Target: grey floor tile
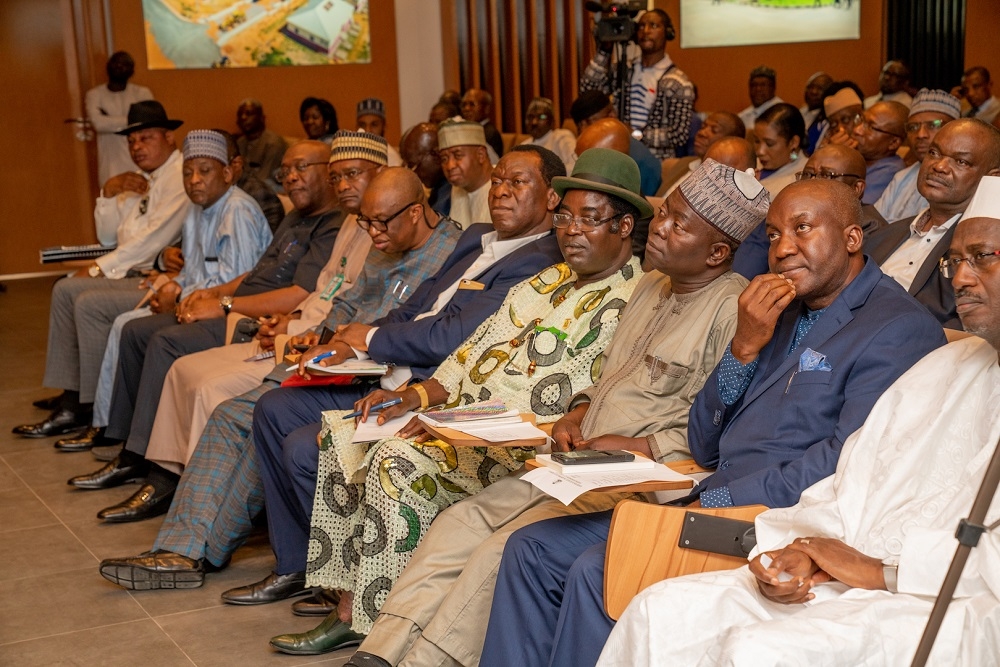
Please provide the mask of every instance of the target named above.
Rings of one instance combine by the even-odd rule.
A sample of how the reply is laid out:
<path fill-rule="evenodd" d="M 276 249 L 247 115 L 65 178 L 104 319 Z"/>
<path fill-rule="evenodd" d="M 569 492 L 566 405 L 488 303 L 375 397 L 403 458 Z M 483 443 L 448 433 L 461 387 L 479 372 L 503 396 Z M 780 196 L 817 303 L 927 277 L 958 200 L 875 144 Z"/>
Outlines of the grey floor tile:
<path fill-rule="evenodd" d="M 95 471 L 103 465 L 88 454 L 62 454 L 55 452 L 49 440 L 27 440 L 26 442 L 33 443 L 34 447 L 13 451 L 3 451 L 3 459 L 27 484 L 33 487 L 60 482 L 64 485 L 70 477 Z"/>
<path fill-rule="evenodd" d="M 95 574 L 93 566 L 84 570 L 68 571 L 0 582 L 0 599 L 4 600 L 0 608 L 0 644 L 37 638 L 147 618 L 148 616 L 127 592 L 109 584 Z"/>
<path fill-rule="evenodd" d="M 95 557 L 61 524 L 46 527 L 0 532 L 0 563 L 5 564 L 0 570 L 0 584 L 27 577 L 37 577 L 85 568 L 89 569 L 96 565 Z"/>
<path fill-rule="evenodd" d="M 67 484 L 65 479 L 58 481 L 32 484 L 32 487 L 50 510 L 63 521 L 70 525 L 88 521 L 98 522 L 96 515 L 99 510 L 123 501 L 132 495 L 139 487 L 135 483 L 109 489 L 99 490 L 86 490 L 78 489 Z M 160 517 L 147 520 L 158 526 L 161 521 Z"/>
<path fill-rule="evenodd" d="M 144 667 L 193 667 L 194 664 L 152 620 L 147 619 L 106 627 L 70 632 L 54 636 L 0 645 L 0 664 L 21 667 L 86 666 L 122 667 L 140 665 Z"/>
<path fill-rule="evenodd" d="M 0 533 L 15 530 L 19 530 L 59 524 L 57 517 L 32 493 L 27 488 L 23 488 L 0 491 L 0 508 L 3 508 L 3 519 L 0 523 Z"/>
<path fill-rule="evenodd" d="M 76 523 L 68 523 L 69 529 L 98 559 L 136 555 L 151 549 L 163 519 L 157 518 L 139 522 L 118 524 L 108 524 L 100 521 L 91 513 L 88 517 Z"/>
<path fill-rule="evenodd" d="M 314 664 L 335 659 L 347 659 L 357 649 L 347 648 L 322 656 L 307 657 L 282 655 L 271 649 L 268 643 L 271 636 L 287 632 L 304 632 L 318 625 L 319 619 L 294 617 L 286 605 L 267 605 L 251 607 L 226 606 L 156 618 L 157 622 L 163 629 L 199 667 L 221 667 L 233 665 L 233 655 L 239 655 L 239 667 L 259 667 Z"/>

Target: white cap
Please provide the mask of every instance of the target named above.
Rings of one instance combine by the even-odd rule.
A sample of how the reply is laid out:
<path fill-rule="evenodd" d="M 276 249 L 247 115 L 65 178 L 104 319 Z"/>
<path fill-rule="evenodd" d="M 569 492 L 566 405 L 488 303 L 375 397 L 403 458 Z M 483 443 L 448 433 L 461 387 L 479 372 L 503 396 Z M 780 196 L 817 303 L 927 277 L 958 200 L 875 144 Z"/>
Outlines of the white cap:
<path fill-rule="evenodd" d="M 1000 176 L 983 176 L 969 205 L 961 217 L 960 222 L 971 218 L 985 218 L 1000 219 Z"/>

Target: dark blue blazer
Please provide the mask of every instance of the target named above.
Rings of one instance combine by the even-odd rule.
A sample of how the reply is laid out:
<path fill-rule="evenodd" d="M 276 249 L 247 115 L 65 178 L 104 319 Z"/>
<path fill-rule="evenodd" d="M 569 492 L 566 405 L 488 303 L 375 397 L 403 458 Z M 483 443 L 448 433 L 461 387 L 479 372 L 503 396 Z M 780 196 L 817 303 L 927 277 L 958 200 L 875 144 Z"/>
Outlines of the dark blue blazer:
<path fill-rule="evenodd" d="M 466 339 L 486 318 L 497 310 L 513 286 L 533 276 L 545 268 L 563 261 L 556 237 L 551 234 L 522 246 L 493 265 L 474 279 L 485 287 L 481 290 L 459 289 L 444 308 L 434 316 L 415 321 L 415 317 L 430 308 L 440 294 L 453 284 L 482 253 L 481 237 L 494 229 L 490 224 L 472 224 L 461 236 L 451 254 L 436 274 L 421 284 L 407 301 L 371 324 L 379 328 L 371 339 L 368 354 L 378 362 L 409 366 L 414 377 L 421 380 L 429 378 L 438 365 Z"/>
<path fill-rule="evenodd" d="M 758 368 L 743 398 L 728 408 L 720 398 L 717 367 L 695 399 L 689 421 L 689 447 L 696 462 L 718 470 L 702 482 L 695 493 L 726 485 L 736 505 L 761 504 L 774 508 L 795 504 L 803 490 L 834 472 L 844 440 L 863 424 L 874 404 L 884 391 L 919 359 L 946 342 L 941 325 L 893 279 L 883 274 L 872 259 L 866 257 L 866 266 L 823 313 L 792 354 L 788 354 L 803 305 L 795 300 L 781 316 L 771 342 L 760 352 Z M 800 355 L 808 348 L 825 355 L 833 371 L 798 371 Z"/>

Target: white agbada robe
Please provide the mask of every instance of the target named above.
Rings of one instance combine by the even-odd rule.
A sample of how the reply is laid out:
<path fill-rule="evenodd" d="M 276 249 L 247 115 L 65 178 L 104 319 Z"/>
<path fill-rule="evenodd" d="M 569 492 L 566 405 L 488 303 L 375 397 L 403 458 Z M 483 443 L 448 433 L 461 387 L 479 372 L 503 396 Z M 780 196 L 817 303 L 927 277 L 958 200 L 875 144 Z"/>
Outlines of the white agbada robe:
<path fill-rule="evenodd" d="M 748 568 L 683 577 L 658 583 L 634 598 L 612 633 L 598 663 L 601 667 L 651 665 L 909 665 L 958 542 L 953 537 L 960 518 L 967 517 L 1000 435 L 1000 367 L 996 350 L 979 338 L 969 338 L 942 347 L 921 360 L 884 393 L 861 428 L 845 442 L 836 473 L 807 489 L 796 506 L 764 512 L 756 521 L 758 549 L 777 550 L 799 537 L 824 536 L 839 539 L 869 556 L 898 562 L 898 593 L 852 589 L 835 582 L 814 587 L 815 600 L 805 604 L 782 605 L 763 598 Z M 943 665 L 998 665 L 1000 655 L 1000 534 L 986 533 L 972 553 L 928 664 Z M 994 500 L 986 524 L 996 520 L 1000 504 Z"/>

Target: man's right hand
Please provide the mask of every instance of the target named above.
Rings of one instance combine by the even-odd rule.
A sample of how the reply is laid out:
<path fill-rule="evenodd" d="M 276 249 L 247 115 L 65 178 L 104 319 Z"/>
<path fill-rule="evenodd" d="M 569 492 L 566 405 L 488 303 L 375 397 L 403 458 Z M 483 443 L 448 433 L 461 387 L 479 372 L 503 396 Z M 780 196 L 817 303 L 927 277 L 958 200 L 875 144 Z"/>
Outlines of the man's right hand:
<path fill-rule="evenodd" d="M 107 180 L 102 189 L 103 196 L 106 198 L 111 198 L 115 197 L 123 192 L 133 192 L 139 194 L 144 194 L 148 191 L 149 185 L 147 180 L 142 176 L 134 172 L 126 172 L 112 177 Z"/>
<path fill-rule="evenodd" d="M 178 273 L 184 268 L 184 259 L 181 248 L 173 246 L 167 246 L 162 252 L 162 263 L 166 272 L 174 273 Z"/>
<path fill-rule="evenodd" d="M 561 418 L 554 424 L 551 435 L 553 441 L 552 452 L 567 452 L 575 449 L 585 442 L 580 429 L 584 417 L 591 403 L 585 403 L 578 406 Z"/>
<path fill-rule="evenodd" d="M 319 361 L 318 365 L 325 367 L 332 366 L 342 363 L 348 359 L 355 358 L 356 356 L 352 348 L 343 342 L 335 341 L 327 345 L 319 345 L 311 348 L 303 353 L 299 361 L 299 365 L 298 374 L 306 379 L 311 377 L 306 369 L 306 364 L 311 360 L 318 356 L 330 353 L 332 355 Z"/>
<path fill-rule="evenodd" d="M 149 304 L 153 313 L 160 314 L 172 312 L 176 307 L 178 299 L 182 290 L 180 286 L 175 281 L 170 281 L 161 287 L 154 295 L 151 299 Z"/>
<path fill-rule="evenodd" d="M 791 281 L 779 275 L 769 273 L 756 276 L 739 297 L 737 327 L 731 345 L 731 353 L 740 363 L 745 364 L 752 362 L 773 337 L 778 318 L 795 297 L 795 288 Z"/>
<path fill-rule="evenodd" d="M 786 547 L 786 548 L 762 553 L 749 564 L 749 571 L 755 576 L 762 595 L 770 600 L 783 604 L 799 604 L 810 600 L 815 596 L 811 593 L 812 585 L 829 581 L 830 577 L 817 566 L 810 557 L 800 551 Z M 766 554 L 772 560 L 766 569 L 760 559 Z M 780 577 L 785 572 L 791 577 Z"/>

